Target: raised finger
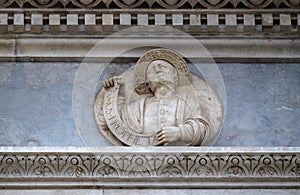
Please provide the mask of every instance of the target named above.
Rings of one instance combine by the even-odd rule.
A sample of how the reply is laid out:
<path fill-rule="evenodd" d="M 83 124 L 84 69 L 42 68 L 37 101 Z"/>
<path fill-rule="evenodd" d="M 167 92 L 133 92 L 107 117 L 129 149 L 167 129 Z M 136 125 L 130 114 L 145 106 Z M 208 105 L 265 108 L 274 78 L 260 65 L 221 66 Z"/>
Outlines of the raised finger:
<path fill-rule="evenodd" d="M 158 138 L 159 137 L 162 137 L 164 134 L 164 132 L 161 132 L 157 133 Z"/>
<path fill-rule="evenodd" d="M 160 141 L 155 145 L 161 145 L 167 143 L 166 140 L 162 140 Z"/>
<path fill-rule="evenodd" d="M 113 86 L 114 85 L 113 78 L 110 78 L 109 81 L 110 86 Z"/>
<path fill-rule="evenodd" d="M 165 139 L 167 139 L 163 136 L 159 137 L 158 138 L 159 141 Z"/>
<path fill-rule="evenodd" d="M 105 88 L 109 88 L 109 84 L 108 80 L 105 80 L 104 82 L 104 86 Z"/>

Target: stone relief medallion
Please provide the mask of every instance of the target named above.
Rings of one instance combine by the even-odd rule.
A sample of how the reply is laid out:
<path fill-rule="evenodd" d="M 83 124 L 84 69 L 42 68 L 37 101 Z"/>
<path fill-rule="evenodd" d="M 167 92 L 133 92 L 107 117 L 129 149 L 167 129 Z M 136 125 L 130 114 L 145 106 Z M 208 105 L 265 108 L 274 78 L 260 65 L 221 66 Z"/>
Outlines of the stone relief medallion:
<path fill-rule="evenodd" d="M 223 110 L 222 104 L 217 95 L 208 83 L 195 74 L 191 73 L 187 64 L 183 58 L 177 53 L 173 51 L 165 49 L 155 49 L 149 51 L 140 58 L 134 67 L 129 69 L 123 73 L 107 80 L 103 81 L 103 87 L 97 95 L 94 105 L 94 114 L 98 128 L 107 139 L 115 145 L 126 145 L 133 146 L 137 145 L 148 146 L 192 146 L 209 145 L 218 133 L 221 127 L 223 119 Z"/>

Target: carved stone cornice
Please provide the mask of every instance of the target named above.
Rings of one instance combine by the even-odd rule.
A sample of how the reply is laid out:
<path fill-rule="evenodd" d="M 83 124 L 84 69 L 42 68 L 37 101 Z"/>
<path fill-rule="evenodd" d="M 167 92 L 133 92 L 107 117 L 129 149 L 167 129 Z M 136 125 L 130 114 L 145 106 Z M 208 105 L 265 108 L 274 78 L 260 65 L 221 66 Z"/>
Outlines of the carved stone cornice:
<path fill-rule="evenodd" d="M 0 31 L 2 35 L 7 34 L 48 34 L 52 35 L 59 34 L 65 34 L 69 35 L 73 34 L 84 35 L 82 34 L 92 35 L 90 34 L 105 35 L 115 33 L 127 28 L 138 26 L 147 26 L 145 27 L 160 26 L 172 27 L 190 34 L 226 34 L 242 34 L 253 35 L 280 34 L 283 36 L 290 34 L 299 35 L 300 23 L 300 18 L 299 9 L 98 9 L 74 9 L 68 8 L 50 9 L 20 9 L 0 8 Z"/>
<path fill-rule="evenodd" d="M 27 147 L 23 148 L 5 147 L 0 148 L 0 188 L 4 189 L 19 188 L 43 188 L 53 187 L 64 188 L 77 186 L 78 187 L 93 188 L 98 187 L 123 187 L 128 188 L 133 187 L 154 188 L 254 188 L 300 188 L 300 149 L 296 147 L 248 148 L 202 147 L 166 147 L 162 148 L 152 147 L 91 147 L 87 148 L 65 147 Z"/>
<path fill-rule="evenodd" d="M 198 39 L 179 39 L 174 42 L 174 36 L 167 36 L 162 39 L 160 37 L 141 35 L 132 37 L 126 36 L 121 39 L 109 38 L 103 39 L 91 36 L 87 37 L 81 36 L 73 36 L 54 38 L 56 37 L 21 36 L 13 37 L 7 36 L 0 40 L 0 61 L 75 61 L 79 62 L 88 57 L 90 61 L 94 61 L 99 63 L 114 59 L 118 61 L 137 61 L 138 58 L 148 50 L 144 45 L 162 46 L 166 48 L 175 49 L 185 57 L 196 62 L 211 62 L 212 59 L 217 62 L 300 62 L 300 43 L 299 39 L 283 39 L 279 37 L 271 39 L 253 39 L 245 37 L 215 37 L 213 38 L 202 36 Z M 195 48 L 200 44 L 207 49 L 211 56 L 200 55 Z M 105 51 L 101 52 L 88 53 L 97 45 L 105 47 Z M 137 49 L 127 51 L 127 47 Z"/>
<path fill-rule="evenodd" d="M 88 8 L 97 9 L 101 8 L 128 9 L 140 8 L 161 9 L 180 9 L 184 8 L 195 9 L 217 9 L 222 8 L 253 9 L 283 8 L 299 8 L 300 4 L 299 1 L 293 0 L 2 0 L 0 3 L 0 8 L 9 8 L 13 7 L 26 8 L 79 8 Z"/>

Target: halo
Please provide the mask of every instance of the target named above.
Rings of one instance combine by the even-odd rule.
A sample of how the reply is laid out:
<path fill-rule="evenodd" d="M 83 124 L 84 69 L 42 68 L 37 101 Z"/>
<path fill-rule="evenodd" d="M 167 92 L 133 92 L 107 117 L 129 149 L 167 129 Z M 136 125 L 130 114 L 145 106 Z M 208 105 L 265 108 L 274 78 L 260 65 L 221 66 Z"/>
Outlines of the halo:
<path fill-rule="evenodd" d="M 173 51 L 166 49 L 153 49 L 144 54 L 138 61 L 137 63 L 136 63 L 134 75 L 135 73 L 135 89 L 138 94 L 145 94 L 150 92 L 146 84 L 146 72 L 148 65 L 152 62 L 156 60 L 163 60 L 168 62 L 174 67 L 175 67 L 179 74 L 179 79 L 183 76 L 190 80 L 190 72 L 188 66 L 186 62 L 181 55 Z"/>

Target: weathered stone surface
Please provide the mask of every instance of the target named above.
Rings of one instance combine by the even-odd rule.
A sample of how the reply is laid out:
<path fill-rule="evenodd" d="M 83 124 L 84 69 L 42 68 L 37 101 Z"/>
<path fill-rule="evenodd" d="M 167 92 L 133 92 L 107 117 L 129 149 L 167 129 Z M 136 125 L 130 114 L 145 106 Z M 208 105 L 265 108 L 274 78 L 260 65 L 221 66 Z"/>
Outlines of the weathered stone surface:
<path fill-rule="evenodd" d="M 56 194 L 63 195 L 103 195 L 103 189 L 62 189 L 33 189 L 29 190 L 31 189 L 24 190 L 26 189 L 18 190 L 13 190 L 9 189 L 11 190 L 1 190 L 1 194 L 4 195 L 37 195 L 41 194 L 46 195 L 58 195 Z"/>
<path fill-rule="evenodd" d="M 141 194 L 145 195 L 162 194 L 169 194 L 184 195 L 189 194 L 194 195 L 198 194 L 209 195 L 220 195 L 218 194 L 227 195 L 238 195 L 242 194 L 246 195 L 257 194 L 271 194 L 284 195 L 288 195 L 299 194 L 300 190 L 293 189 L 289 190 L 277 189 L 274 190 L 270 189 L 271 190 L 263 189 L 256 190 L 250 189 L 225 189 L 227 190 L 218 189 L 212 190 L 214 189 L 188 189 L 190 190 L 182 189 L 106 189 L 108 190 L 104 190 L 104 193 L 108 195 L 115 195 L 113 194 L 125 195 L 129 194 L 133 195 L 137 195 Z"/>
<path fill-rule="evenodd" d="M 10 83 L 11 81 L 11 75 L 15 67 L 15 64 L 13 63 L 4 63 L 6 64 L 1 64 L 0 69 L 0 86 L 6 84 Z"/>
<path fill-rule="evenodd" d="M 78 31 L 79 27 L 78 22 L 78 14 L 67 14 L 67 29 L 70 33 L 74 33 L 74 32 Z"/>
<path fill-rule="evenodd" d="M 183 15 L 181 14 L 172 14 L 172 24 L 176 26 L 181 25 L 183 25 Z"/>
<path fill-rule="evenodd" d="M 129 14 L 120 14 L 120 25 L 131 25 L 131 15 Z"/>
<path fill-rule="evenodd" d="M 24 14 L 21 14 L 17 13 L 19 14 L 14 14 L 14 22 L 13 20 L 14 27 L 14 31 L 17 32 L 23 32 L 24 30 Z"/>
<path fill-rule="evenodd" d="M 105 25 L 113 25 L 113 14 L 102 14 L 102 24 Z"/>
<path fill-rule="evenodd" d="M 113 28 L 114 20 L 113 22 L 114 17 L 113 19 L 114 15 L 112 14 L 102 14 L 102 20 L 103 28 L 102 26 L 104 32 L 105 31 L 111 31 Z"/>
<path fill-rule="evenodd" d="M 2 63 L 0 67 L 1 71 L 0 100 L 1 111 L 0 116 L 1 123 L 0 128 L 0 145 L 82 145 L 73 122 L 72 109 L 72 85 L 78 65 L 70 64 L 36 63 L 32 64 L 24 63 L 4 64 Z"/>
<path fill-rule="evenodd" d="M 7 27 L 8 23 L 8 14 L 0 14 L 0 31 L 4 33 L 8 31 L 8 25 Z"/>
<path fill-rule="evenodd" d="M 7 189 L 83 189 L 101 189 L 119 193 L 130 190 L 137 190 L 141 192 L 145 190 L 173 190 L 177 189 L 192 190 L 215 189 L 244 190 L 267 189 L 286 189 L 291 190 L 299 188 L 299 147 L 174 147 L 51 147 L 0 147 L 1 168 L 0 177 L 0 188 Z"/>
<path fill-rule="evenodd" d="M 261 15 L 262 19 L 262 30 L 266 32 L 271 32 L 273 29 L 273 14 L 263 14 Z"/>
<path fill-rule="evenodd" d="M 284 32 L 290 32 L 292 28 L 291 21 L 291 16 L 288 14 L 280 14 L 280 30 Z"/>
<path fill-rule="evenodd" d="M 137 14 L 137 25 L 148 25 L 149 23 L 148 18 L 148 14 Z"/>
<path fill-rule="evenodd" d="M 225 22 L 226 32 L 235 32 L 237 27 L 237 15 L 235 14 L 226 14 L 225 17 Z"/>
<path fill-rule="evenodd" d="M 65 195 L 103 195 L 101 194 L 110 195 L 116 195 L 114 194 L 123 195 L 141 195 L 139 194 L 147 195 L 160 194 L 164 194 L 191 195 L 201 194 L 206 195 L 217 195 L 221 194 L 226 195 L 238 195 L 242 194 L 246 195 L 259 194 L 265 194 L 288 195 L 292 195 L 299 194 L 300 190 L 294 189 L 226 189 L 228 190 L 220 189 L 188 189 L 190 190 L 184 189 L 60 189 L 62 190 L 56 189 L 51 190 L 47 189 L 39 189 L 23 190 L 25 189 L 19 190 L 13 190 L 1 190 L 1 194 L 6 195 L 38 195 L 42 193 L 44 195 L 58 195 L 56 194 Z"/>
<path fill-rule="evenodd" d="M 155 25 L 165 25 L 166 23 L 166 18 L 165 14 L 155 14 L 154 18 L 155 16 Z"/>
<path fill-rule="evenodd" d="M 61 25 L 60 19 L 60 15 L 58 14 L 49 14 L 49 31 L 51 31 L 53 33 L 59 33 L 60 31 L 60 23 Z"/>
<path fill-rule="evenodd" d="M 200 14 L 196 15 L 198 14 L 191 14 L 190 17 L 190 25 L 193 26 L 200 26 L 201 24 L 201 15 Z"/>
<path fill-rule="evenodd" d="M 300 106 L 300 72 L 299 65 L 287 64 L 223 64 L 219 66 L 221 70 L 225 84 L 227 93 L 227 109 L 224 126 L 216 145 L 224 145 L 228 146 L 233 145 L 252 145 L 263 146 L 267 145 L 272 146 L 278 145 L 289 146 L 294 144 L 299 146 L 298 138 L 300 135 L 299 126 Z"/>
<path fill-rule="evenodd" d="M 299 102 L 300 87 L 299 64 L 218 64 L 224 80 L 227 96 L 227 110 L 222 130 L 215 145 L 220 146 L 299 146 L 299 139 L 300 135 L 298 119 L 300 114 Z M 0 109 L 1 122 L 0 144 L 5 145 L 43 145 L 47 146 L 60 145 L 80 146 L 84 144 L 77 132 L 72 111 L 72 99 L 73 83 L 79 64 L 75 63 L 44 63 L 40 62 L 32 63 L 1 63 L 0 70 Z M 135 63 L 121 63 L 108 66 L 102 78 L 108 78 L 127 69 Z M 109 145 L 98 131 L 95 124 L 95 137 L 99 136 L 99 145 Z M 89 120 L 93 120 L 93 109 Z M 17 133 L 23 136 L 13 136 Z M 99 84 L 96 91 L 100 88 L 101 84 Z M 94 104 L 92 98 L 90 105 Z"/>
<path fill-rule="evenodd" d="M 243 37 L 239 38 L 233 37 L 218 39 L 210 39 L 208 36 L 200 39 L 178 39 L 174 40 L 172 36 L 168 37 L 166 33 L 174 32 L 175 28 L 167 29 L 163 28 L 161 33 L 165 35 L 164 39 L 159 39 L 152 31 L 153 37 L 151 34 L 152 27 L 142 25 L 142 29 L 149 33 L 148 35 L 138 36 L 133 39 L 129 37 L 126 33 L 122 39 L 117 39 L 113 37 L 107 38 L 105 40 L 93 38 L 81 37 L 60 38 L 38 37 L 22 37 L 6 39 L 8 38 L 0 38 L 0 61 L 15 61 L 16 58 L 28 61 L 74 61 L 81 62 L 83 58 L 87 55 L 88 51 L 95 46 L 105 43 L 105 50 L 101 52 L 94 52 L 91 57 L 99 58 L 100 57 L 107 58 L 114 57 L 114 53 L 118 52 L 127 48 L 137 48 L 124 53 L 119 56 L 126 59 L 131 58 L 138 58 L 147 51 L 143 49 L 145 45 L 155 45 L 158 47 L 163 47 L 172 49 L 182 54 L 186 57 L 200 62 L 207 58 L 212 58 L 218 62 L 271 62 L 275 63 L 282 62 L 300 62 L 300 40 L 294 39 L 254 39 Z M 211 56 L 203 55 L 194 47 L 202 46 L 207 49 Z M 114 25 L 107 25 L 106 27 L 112 28 Z M 200 29 L 199 25 L 194 28 Z M 139 28 L 132 30 L 142 30 Z"/>
<path fill-rule="evenodd" d="M 218 31 L 219 25 L 219 18 L 217 14 L 207 14 L 207 31 Z"/>
<path fill-rule="evenodd" d="M 253 14 L 244 14 L 244 29 L 245 31 L 254 32 L 255 30 L 255 15 Z"/>
<path fill-rule="evenodd" d="M 31 14 L 31 31 L 35 33 L 37 33 L 42 32 L 43 28 L 43 15 L 41 14 Z"/>

